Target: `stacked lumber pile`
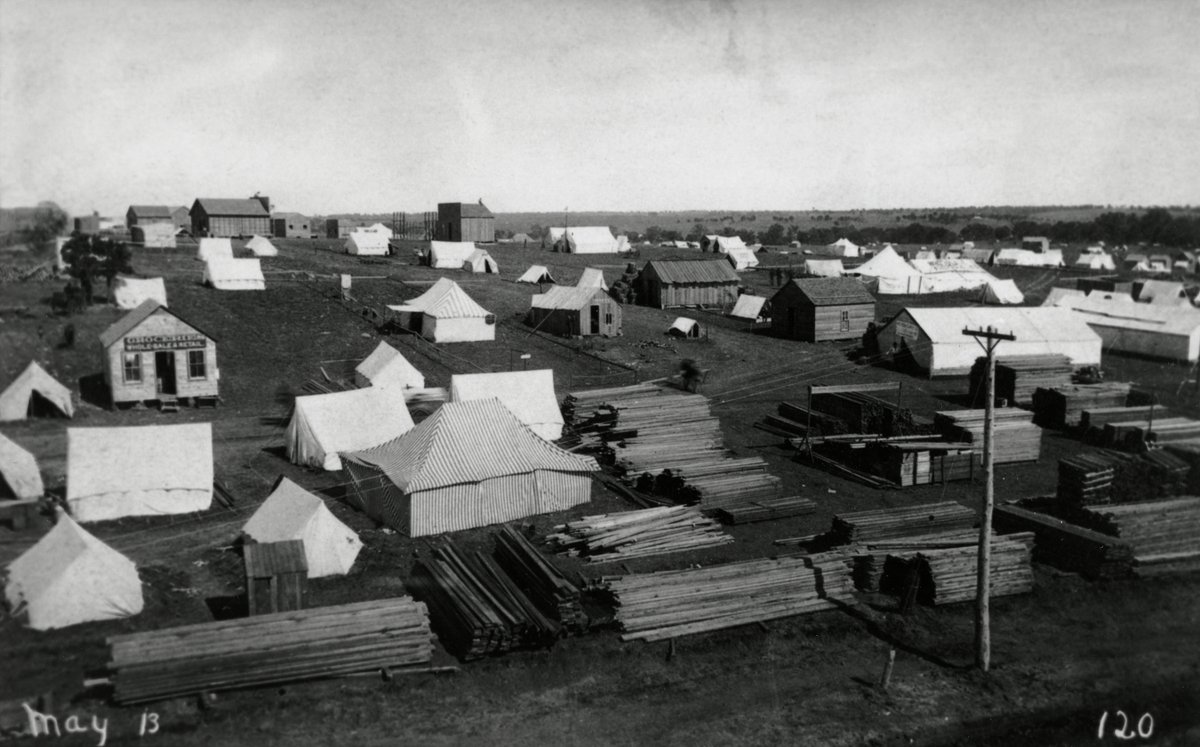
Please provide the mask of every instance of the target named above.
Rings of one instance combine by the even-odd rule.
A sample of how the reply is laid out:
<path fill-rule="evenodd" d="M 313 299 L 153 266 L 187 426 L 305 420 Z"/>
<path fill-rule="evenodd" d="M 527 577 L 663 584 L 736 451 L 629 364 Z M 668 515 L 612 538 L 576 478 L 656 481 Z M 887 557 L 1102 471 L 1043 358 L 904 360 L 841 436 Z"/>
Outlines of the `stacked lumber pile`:
<path fill-rule="evenodd" d="M 1027 407 L 1032 405 L 1035 391 L 1040 388 L 1047 389 L 1070 386 L 1074 368 L 1067 356 L 1059 354 L 1001 357 L 996 359 L 995 378 L 995 396 L 1006 401 L 1010 406 Z M 970 373 L 970 391 L 973 403 L 983 404 L 986 396 L 987 357 L 976 358 Z"/>
<path fill-rule="evenodd" d="M 1016 408 L 995 408 L 994 413 L 994 463 L 999 464 L 1030 461 L 1035 461 L 1039 458 L 1041 447 L 1041 429 L 1032 423 L 1032 413 Z M 935 422 L 943 436 L 949 440 L 970 443 L 978 455 L 983 453 L 985 409 L 969 410 L 941 411 L 935 415 Z"/>
<path fill-rule="evenodd" d="M 704 568 L 602 578 L 601 582 L 612 596 L 616 606 L 616 618 L 624 631 L 622 640 L 656 641 L 834 608 L 834 600 L 848 598 L 852 592 L 849 570 L 842 562 L 817 563 L 810 567 L 803 558 L 758 559 Z"/>
<path fill-rule="evenodd" d="M 783 402 L 778 405 L 777 410 L 779 417 L 807 427 L 810 422 L 815 436 L 827 436 L 848 433 L 849 431 L 847 424 L 837 417 L 811 409 L 798 403 L 790 402 Z M 801 432 L 796 435 L 806 435 L 802 427 Z"/>
<path fill-rule="evenodd" d="M 703 516 L 696 507 L 674 506 L 589 516 L 557 526 L 546 538 L 556 551 L 574 557 L 581 557 L 592 563 L 600 563 L 652 556 L 722 545 L 733 541 L 733 537 L 723 532 L 717 522 Z"/>
<path fill-rule="evenodd" d="M 913 506 L 837 514 L 833 518 L 830 534 L 836 544 L 859 545 L 893 539 L 968 530 L 976 524 L 976 515 L 974 511 L 952 501 Z"/>
<path fill-rule="evenodd" d="M 801 496 L 780 496 L 773 497 L 768 496 L 730 501 L 711 508 L 713 514 L 724 523 L 733 524 L 741 524 L 772 520 L 809 514 L 816 511 L 816 503 Z"/>
<path fill-rule="evenodd" d="M 1200 494 L 1200 439 L 1165 444 L 1162 453 L 1170 454 L 1189 466 L 1188 475 L 1186 481 L 1186 492 L 1193 495 Z"/>
<path fill-rule="evenodd" d="M 1031 398 L 1035 423 L 1044 428 L 1062 429 L 1078 427 L 1083 411 L 1095 408 L 1123 407 L 1130 403 L 1131 389 L 1129 383 L 1113 383 L 1081 384 L 1036 389 Z"/>
<path fill-rule="evenodd" d="M 901 593 L 907 574 L 895 572 L 897 559 L 903 564 L 915 559 L 915 555 L 924 550 L 939 548 L 977 546 L 979 539 L 979 531 L 974 529 L 961 529 L 914 536 L 883 540 L 842 548 L 842 552 L 850 559 L 852 566 L 852 577 L 857 589 L 868 592 L 885 591 L 891 593 Z"/>
<path fill-rule="evenodd" d="M 542 555 L 528 539 L 510 526 L 505 526 L 495 535 L 496 543 L 495 556 L 501 568 L 515 581 L 517 586 L 547 615 L 563 624 L 568 631 L 582 632 L 588 626 L 588 619 L 582 606 L 580 589 Z"/>
<path fill-rule="evenodd" d="M 1085 453 L 1059 460 L 1057 494 L 1059 499 L 1074 505 L 1085 505 L 1102 504 L 1110 502 L 1112 495 L 1112 486 L 1117 474 L 1117 462 L 1103 454 Z"/>
<path fill-rule="evenodd" d="M 1189 443 L 1200 439 L 1200 421 L 1182 417 L 1154 421 L 1152 427 L 1138 430 L 1134 432 L 1134 447 L 1138 450 L 1149 448 L 1151 444 L 1161 447 L 1174 443 Z"/>
<path fill-rule="evenodd" d="M 870 433 L 888 436 L 927 435 L 935 432 L 932 422 L 916 417 L 908 408 L 899 408 L 894 404 L 867 393 L 859 392 L 815 392 L 811 399 L 811 410 L 839 419 L 850 433 Z"/>
<path fill-rule="evenodd" d="M 1075 525 L 1059 518 L 1010 504 L 1000 504 L 995 507 L 993 520 L 996 530 L 1002 532 L 1033 532 L 1036 536 L 1035 559 L 1065 570 L 1081 573 L 1086 577 L 1096 579 L 1124 578 L 1130 576 L 1133 553 L 1128 543 L 1113 537 Z"/>
<path fill-rule="evenodd" d="M 905 442 L 891 442 L 882 444 L 882 453 L 872 461 L 883 475 L 902 487 L 971 479 L 974 474 L 974 448 L 938 441 L 909 441 Z"/>
<path fill-rule="evenodd" d="M 1147 501 L 1186 493 L 1191 467 L 1187 461 L 1171 453 L 1163 451 L 1150 451 L 1136 456 L 1112 452 L 1091 452 L 1062 459 L 1059 464 L 1058 497 L 1067 504 L 1081 506 Z"/>
<path fill-rule="evenodd" d="M 1133 548 L 1133 571 L 1140 576 L 1196 570 L 1200 569 L 1200 507 L 1200 497 L 1186 497 L 1167 500 L 1135 504 L 1113 505 L 1090 509 L 1096 517 L 1099 529 L 1118 538 Z"/>
<path fill-rule="evenodd" d="M 1137 429 L 1149 427 L 1153 423 L 1157 427 L 1162 420 L 1175 420 L 1166 409 L 1155 405 L 1123 406 L 1099 407 L 1086 409 L 1081 413 L 1079 429 L 1082 440 L 1090 444 L 1108 447 L 1133 449 L 1132 437 Z"/>
<path fill-rule="evenodd" d="M 433 628 L 448 651 L 464 660 L 520 649 L 549 646 L 562 632 L 561 625 L 542 612 L 492 559 L 483 553 L 466 554 L 449 542 L 434 550 L 432 559 L 417 561 L 407 585 L 411 593 L 427 604 Z"/>
<path fill-rule="evenodd" d="M 679 502 L 700 503 L 706 508 L 715 508 L 752 499 L 780 496 L 782 489 L 782 480 L 766 471 L 768 464 L 761 457 L 723 458 L 701 462 L 683 463 L 672 461 L 656 475 L 644 471 L 634 484 L 639 490 L 669 497 Z"/>
<path fill-rule="evenodd" d="M 950 604 L 976 600 L 978 561 L 978 548 L 971 546 L 935 548 L 920 551 L 915 558 L 920 574 L 919 600 L 934 605 Z M 1034 539 L 1032 531 L 994 537 L 991 544 L 989 596 L 996 597 L 1031 592 L 1033 585 L 1031 555 Z"/>
<path fill-rule="evenodd" d="M 123 704 L 145 702 L 201 693 L 329 677 L 375 670 L 398 671 L 428 669 L 434 651 L 426 605 L 404 597 L 351 604 L 261 615 L 253 617 L 108 637 L 115 700 Z"/>

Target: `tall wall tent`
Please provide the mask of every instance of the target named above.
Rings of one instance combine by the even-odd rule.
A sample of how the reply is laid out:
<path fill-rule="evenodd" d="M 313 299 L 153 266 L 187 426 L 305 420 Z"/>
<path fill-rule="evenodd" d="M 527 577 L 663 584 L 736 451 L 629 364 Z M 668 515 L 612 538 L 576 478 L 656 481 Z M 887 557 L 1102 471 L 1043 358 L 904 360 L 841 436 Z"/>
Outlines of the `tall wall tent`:
<path fill-rule="evenodd" d="M 617 253 L 620 249 L 619 242 L 607 226 L 575 226 L 566 228 L 558 227 L 550 227 L 550 236 L 556 251 L 583 254 Z"/>
<path fill-rule="evenodd" d="M 199 242 L 196 259 L 203 261 L 215 258 L 234 258 L 232 243 L 229 238 L 201 238 Z"/>
<path fill-rule="evenodd" d="M 209 423 L 125 427 L 69 428 L 67 432 L 68 457 L 66 499 L 72 515 L 80 522 L 100 521 L 131 516 L 179 514 L 204 511 L 211 505 L 213 486 L 212 428 Z"/>
<path fill-rule="evenodd" d="M 354 451 L 379 445 L 410 430 L 414 426 L 401 389 L 396 387 L 371 387 L 362 389 L 296 397 L 293 413 L 285 434 L 285 441 L 288 458 L 294 463 L 331 471 L 343 469 L 339 452 Z"/>
<path fill-rule="evenodd" d="M 735 270 L 745 270 L 754 268 L 759 265 L 759 261 L 753 250 L 747 247 L 736 247 L 728 249 L 725 253 L 727 258 Z"/>
<path fill-rule="evenodd" d="M 206 260 L 203 276 L 203 283 L 217 290 L 228 291 L 265 291 L 265 281 L 259 259 L 255 258 L 236 259 L 223 257 L 216 257 Z"/>
<path fill-rule="evenodd" d="M 344 241 L 344 248 L 347 254 L 363 256 L 385 256 L 389 254 L 389 239 L 387 235 L 381 232 L 360 230 L 352 230 Z"/>
<path fill-rule="evenodd" d="M 115 304 L 119 308 L 129 310 L 137 307 L 147 300 L 153 300 L 163 306 L 167 306 L 167 296 L 163 278 L 135 278 L 119 276 L 114 281 L 112 293 Z"/>
<path fill-rule="evenodd" d="M 743 239 L 739 236 L 715 236 L 709 248 L 710 251 L 722 254 L 727 254 L 730 250 L 739 249 L 746 249 L 747 247 Z"/>
<path fill-rule="evenodd" d="M 889 245 L 864 263 L 850 272 L 861 277 L 875 280 L 878 294 L 906 294 L 912 292 L 919 292 L 921 273 L 904 259 Z"/>
<path fill-rule="evenodd" d="M 431 241 L 428 251 L 428 260 L 429 266 L 438 269 L 463 269 L 464 263 L 468 261 L 476 249 L 474 242 L 459 242 Z"/>
<path fill-rule="evenodd" d="M 31 361 L 27 366 L 0 394 L 0 422 L 23 420 L 29 417 L 73 417 L 74 409 L 71 390 L 60 383 L 35 361 Z"/>
<path fill-rule="evenodd" d="M 56 629 L 87 622 L 121 618 L 138 614 L 143 608 L 142 584 L 133 562 L 86 531 L 68 516 L 60 515 L 55 526 L 35 544 L 8 566 L 5 596 L 14 616 L 24 616 L 29 627 L 38 630 Z"/>
<path fill-rule="evenodd" d="M 401 353 L 387 343 L 381 341 L 372 353 L 355 367 L 355 382 L 359 387 L 380 386 L 396 386 L 402 388 L 424 389 L 426 380 L 419 370 L 403 357 Z"/>
<path fill-rule="evenodd" d="M 844 237 L 825 247 L 825 252 L 833 256 L 842 257 L 857 257 L 861 256 L 861 248 L 848 239 Z"/>
<path fill-rule="evenodd" d="M 1024 302 L 1024 296 L 1012 279 L 993 279 L 983 288 L 981 299 L 983 303 L 995 305 L 1017 305 Z"/>
<path fill-rule="evenodd" d="M 622 308 L 604 289 L 597 287 L 554 286 L 545 293 L 533 295 L 526 323 L 538 330 L 550 334 L 570 337 L 600 335 L 608 337 L 620 335 L 622 324 Z"/>
<path fill-rule="evenodd" d="M 344 455 L 355 503 L 371 517 L 409 536 L 419 537 L 510 521 L 547 512 L 563 511 L 591 500 L 591 474 L 599 468 L 593 459 L 571 454 L 536 436 L 496 399 L 448 403 L 402 437 L 375 448 Z"/>
<path fill-rule="evenodd" d="M 469 272 L 476 273 L 499 274 L 499 268 L 497 263 L 486 250 L 476 249 L 464 262 L 462 268 Z"/>
<path fill-rule="evenodd" d="M 818 259 L 810 258 L 805 260 L 804 265 L 804 274 L 815 277 L 831 277 L 835 278 L 843 276 L 846 272 L 841 259 Z"/>
<path fill-rule="evenodd" d="M 775 334 L 786 338 L 814 342 L 860 338 L 875 318 L 875 299 L 860 282 L 851 278 L 805 278 L 788 281 L 771 299 L 772 329 Z"/>
<path fill-rule="evenodd" d="M 0 499 L 31 500 L 41 498 L 44 493 L 44 486 L 36 459 L 33 454 L 0 433 Z"/>
<path fill-rule="evenodd" d="M 495 316 L 474 301 L 452 280 L 441 278 L 424 294 L 401 305 L 389 305 L 388 309 L 395 313 L 395 320 L 400 327 L 421 335 L 434 342 L 490 341 L 495 339 Z"/>
<path fill-rule="evenodd" d="M 242 529 L 243 533 L 258 543 L 271 543 L 289 540 L 303 541 L 303 551 L 307 561 L 307 578 L 314 578 L 348 574 L 363 545 L 357 533 L 335 517 L 323 500 L 285 477 L 280 477 L 271 493 Z"/>
<path fill-rule="evenodd" d="M 555 441 L 561 437 L 564 421 L 554 390 L 553 369 L 474 374 L 460 374 L 452 376 L 450 386 L 450 402 L 465 402 L 497 398 L 523 424 L 540 437 L 548 441 Z"/>
<path fill-rule="evenodd" d="M 245 248 L 250 251 L 256 257 L 273 257 L 278 255 L 278 250 L 270 240 L 263 236 L 259 235 L 255 235 L 246 243 Z"/>
<path fill-rule="evenodd" d="M 547 267 L 539 265 L 532 265 L 515 281 L 519 283 L 540 284 L 551 284 L 556 282 L 552 275 Z"/>

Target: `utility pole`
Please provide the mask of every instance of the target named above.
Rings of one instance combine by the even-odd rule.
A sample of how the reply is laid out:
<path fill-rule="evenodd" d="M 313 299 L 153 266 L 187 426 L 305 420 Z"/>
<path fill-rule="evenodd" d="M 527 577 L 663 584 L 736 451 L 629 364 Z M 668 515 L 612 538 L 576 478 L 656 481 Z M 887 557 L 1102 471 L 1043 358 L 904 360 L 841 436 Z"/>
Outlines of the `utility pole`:
<path fill-rule="evenodd" d="M 994 443 L 995 361 L 995 351 L 1000 341 L 1016 341 L 1015 335 L 997 332 L 994 327 L 988 326 L 986 330 L 973 330 L 964 328 L 963 335 L 974 337 L 985 350 L 987 359 L 987 391 L 984 434 L 984 468 L 986 479 L 984 509 L 980 530 L 977 565 L 976 631 L 976 666 L 986 673 L 990 665 L 990 614 L 989 605 L 990 583 L 990 539 L 994 502 Z"/>

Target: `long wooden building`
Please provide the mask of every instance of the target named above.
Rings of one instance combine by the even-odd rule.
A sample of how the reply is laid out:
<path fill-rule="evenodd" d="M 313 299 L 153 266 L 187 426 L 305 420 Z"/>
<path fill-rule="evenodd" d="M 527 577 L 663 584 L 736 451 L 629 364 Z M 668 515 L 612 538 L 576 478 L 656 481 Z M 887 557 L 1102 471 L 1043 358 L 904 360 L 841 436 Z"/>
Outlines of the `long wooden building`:
<path fill-rule="evenodd" d="M 174 225 L 173 207 L 163 205 L 131 205 L 126 212 L 126 226 L 130 229 L 139 225 L 143 226 L 156 223 Z"/>
<path fill-rule="evenodd" d="M 470 242 L 491 243 L 495 241 L 495 216 L 481 201 L 477 203 L 439 203 L 435 240 L 458 242 Z"/>
<path fill-rule="evenodd" d="M 792 339 L 814 342 L 859 338 L 875 319 L 875 299 L 859 281 L 848 278 L 804 278 L 791 280 L 782 287 L 770 301 L 772 312 L 772 329 L 775 334 Z"/>
<path fill-rule="evenodd" d="M 551 334 L 568 337 L 591 336 L 616 336 L 621 334 L 622 316 L 621 306 L 602 288 L 595 286 L 583 287 L 553 286 L 546 293 L 533 296 L 526 322 L 535 329 Z"/>
<path fill-rule="evenodd" d="M 638 303 L 642 305 L 660 308 L 706 306 L 723 308 L 737 302 L 739 277 L 728 262 L 723 258 L 709 260 L 650 260 L 635 279 Z"/>
<path fill-rule="evenodd" d="M 271 222 L 269 197 L 260 196 L 247 199 L 197 198 L 190 211 L 193 237 L 248 237 L 254 235 L 271 236 Z"/>

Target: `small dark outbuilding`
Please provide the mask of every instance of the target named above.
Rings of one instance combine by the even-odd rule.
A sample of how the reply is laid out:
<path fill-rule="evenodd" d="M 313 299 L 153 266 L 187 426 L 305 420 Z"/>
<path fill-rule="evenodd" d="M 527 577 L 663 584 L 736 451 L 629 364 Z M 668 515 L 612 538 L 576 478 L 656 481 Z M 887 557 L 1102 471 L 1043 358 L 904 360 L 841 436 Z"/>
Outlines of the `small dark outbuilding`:
<path fill-rule="evenodd" d="M 481 201 L 477 203 L 438 203 L 438 216 L 435 239 L 443 241 L 489 243 L 495 242 L 495 216 Z"/>
<path fill-rule="evenodd" d="M 858 339 L 875 319 L 875 299 L 859 281 L 848 278 L 806 278 L 791 280 L 782 287 L 770 301 L 772 312 L 772 330 L 779 336 L 811 342 Z"/>
<path fill-rule="evenodd" d="M 247 599 L 250 616 L 303 609 L 303 598 L 306 587 L 308 567 L 303 540 L 286 540 L 277 542 L 246 544 L 243 548 L 246 577 Z"/>
<path fill-rule="evenodd" d="M 648 262 L 635 280 L 639 304 L 659 308 L 706 306 L 724 308 L 737 302 L 739 277 L 728 262 L 723 258 L 709 260 L 653 260 Z"/>

